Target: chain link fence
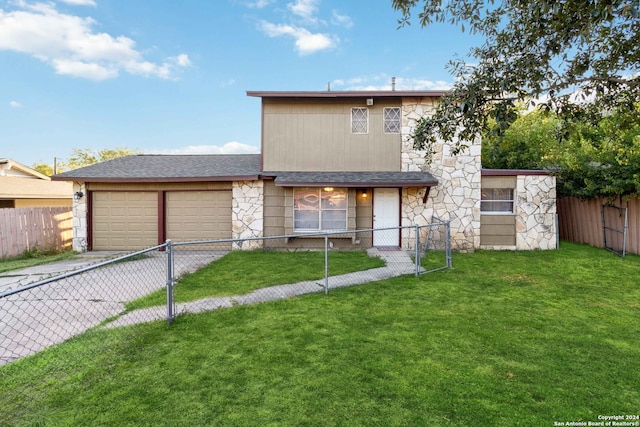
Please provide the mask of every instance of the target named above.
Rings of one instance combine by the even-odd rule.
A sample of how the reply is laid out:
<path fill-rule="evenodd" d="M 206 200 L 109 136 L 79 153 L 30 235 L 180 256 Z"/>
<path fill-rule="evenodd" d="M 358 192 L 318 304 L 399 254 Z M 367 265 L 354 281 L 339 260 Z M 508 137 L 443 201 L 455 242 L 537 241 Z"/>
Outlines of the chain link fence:
<path fill-rule="evenodd" d="M 12 405 L 23 405 L 26 411 L 30 403 L 23 393 L 5 394 L 2 386 L 10 383 L 12 374 L 23 368 L 35 369 L 44 378 L 55 377 L 58 361 L 75 357 L 74 363 L 93 363 L 92 348 L 106 340 L 114 340 L 112 351 L 121 351 L 121 343 L 135 338 L 138 324 L 161 320 L 172 321 L 176 316 L 274 300 L 372 282 L 402 275 L 421 275 L 431 271 L 452 267 L 449 224 L 440 222 L 426 226 L 360 230 L 346 232 L 191 242 L 171 242 L 121 256 L 27 285 L 19 283 L 13 288 L 5 285 L 0 291 L 0 400 Z M 0 414 L 0 424 L 13 424 L 15 420 L 3 420 Z"/>

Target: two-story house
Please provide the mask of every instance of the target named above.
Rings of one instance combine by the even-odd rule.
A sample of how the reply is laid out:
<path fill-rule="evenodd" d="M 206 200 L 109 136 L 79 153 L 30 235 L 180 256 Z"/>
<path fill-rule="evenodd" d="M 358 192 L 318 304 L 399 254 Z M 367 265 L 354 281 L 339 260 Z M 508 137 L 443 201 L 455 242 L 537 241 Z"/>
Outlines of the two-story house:
<path fill-rule="evenodd" d="M 54 179 L 75 181 L 75 192 L 84 194 L 75 203 L 74 249 L 78 250 L 136 249 L 161 243 L 166 239 L 181 240 L 246 238 L 287 235 L 292 238 L 245 244 L 243 248 L 264 246 L 286 248 L 317 247 L 321 242 L 309 235 L 323 231 L 345 231 L 345 236 L 335 235 L 336 244 L 352 247 L 388 246 L 408 248 L 409 241 L 400 230 L 385 230 L 354 239 L 349 230 L 387 228 L 444 221 L 451 222 L 453 248 L 460 250 L 472 250 L 480 247 L 522 249 L 547 249 L 556 247 L 555 206 L 555 177 L 540 171 L 482 171 L 480 141 L 471 141 L 461 154 L 452 155 L 450 145 L 444 142 L 437 146 L 431 162 L 427 164 L 424 154 L 414 150 L 410 136 L 419 117 L 430 114 L 443 91 L 321 91 L 317 92 L 247 92 L 248 96 L 260 98 L 262 105 L 261 155 L 202 155 L 196 156 L 140 155 L 121 158 L 58 175 Z"/>

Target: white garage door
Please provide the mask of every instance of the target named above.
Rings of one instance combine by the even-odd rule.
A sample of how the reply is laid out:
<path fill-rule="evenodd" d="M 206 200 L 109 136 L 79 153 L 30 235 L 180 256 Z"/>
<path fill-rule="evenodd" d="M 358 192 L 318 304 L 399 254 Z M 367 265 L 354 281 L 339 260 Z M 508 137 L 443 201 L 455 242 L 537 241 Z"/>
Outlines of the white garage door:
<path fill-rule="evenodd" d="M 137 250 L 156 245 L 158 241 L 158 192 L 93 192 L 92 219 L 92 230 L 93 250 Z"/>
<path fill-rule="evenodd" d="M 231 239 L 231 220 L 232 198 L 231 191 L 192 191 L 166 192 L 166 226 L 167 238 L 175 242 L 197 240 Z"/>

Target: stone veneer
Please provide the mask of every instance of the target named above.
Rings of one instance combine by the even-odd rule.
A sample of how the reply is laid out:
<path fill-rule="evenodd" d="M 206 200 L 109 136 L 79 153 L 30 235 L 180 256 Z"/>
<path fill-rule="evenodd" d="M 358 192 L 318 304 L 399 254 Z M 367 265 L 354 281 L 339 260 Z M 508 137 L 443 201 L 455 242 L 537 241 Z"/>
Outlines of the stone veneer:
<path fill-rule="evenodd" d="M 246 239 L 263 237 L 264 188 L 263 181 L 236 181 L 232 183 L 232 239 Z M 250 241 L 233 242 L 233 249 L 241 249 L 246 250 L 263 248 L 263 240 L 248 240 Z"/>
<path fill-rule="evenodd" d="M 556 204 L 556 177 L 547 175 L 518 175 L 517 182 L 515 206 L 516 224 L 516 250 L 557 249 Z"/>
<path fill-rule="evenodd" d="M 85 195 L 79 200 L 73 200 L 73 205 L 72 244 L 73 251 L 82 253 L 87 251 L 88 247 L 87 210 L 87 192 L 84 184 L 81 185 L 74 182 L 73 185 L 73 192 L 74 194 L 79 191 Z"/>
<path fill-rule="evenodd" d="M 457 155 L 453 156 L 451 144 L 443 142 L 436 146 L 430 164 L 425 159 L 425 152 L 413 149 L 413 141 L 409 136 L 413 131 L 419 118 L 433 113 L 435 102 L 433 98 L 405 99 L 402 108 L 402 171 L 429 171 L 439 182 L 438 186 L 431 188 L 426 204 L 422 202 L 425 189 L 404 188 L 402 194 L 402 226 L 430 224 L 439 220 L 450 221 L 452 248 L 463 251 L 478 248 L 480 244 L 481 155 L 481 145 L 479 140 L 469 143 L 467 148 Z"/>

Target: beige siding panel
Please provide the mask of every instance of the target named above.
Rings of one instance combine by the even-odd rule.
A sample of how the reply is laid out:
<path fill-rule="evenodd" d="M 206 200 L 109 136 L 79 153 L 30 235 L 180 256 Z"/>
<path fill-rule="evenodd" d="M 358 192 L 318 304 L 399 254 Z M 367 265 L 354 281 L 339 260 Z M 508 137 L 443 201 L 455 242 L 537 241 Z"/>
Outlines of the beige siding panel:
<path fill-rule="evenodd" d="M 511 215 L 481 215 L 481 227 L 480 231 L 481 235 L 481 245 L 492 246 L 512 246 L 516 244 L 516 239 L 515 216 Z"/>
<path fill-rule="evenodd" d="M 73 203 L 72 198 L 66 199 L 15 199 L 15 208 L 24 208 L 47 207 L 71 207 Z"/>
<path fill-rule="evenodd" d="M 401 167 L 401 134 L 384 134 L 383 129 L 383 107 L 401 107 L 401 100 L 375 100 L 374 105 L 369 107 L 369 132 L 365 134 L 351 134 L 351 107 L 366 107 L 364 99 L 342 100 L 316 100 L 263 100 L 263 158 L 265 171 L 399 171 Z"/>
<path fill-rule="evenodd" d="M 200 240 L 231 239 L 231 218 L 232 198 L 231 191 L 184 191 L 180 192 L 166 192 L 166 237 L 174 242 Z"/>
<path fill-rule="evenodd" d="M 93 192 L 93 203 L 92 221 L 93 225 L 93 250 L 137 250 L 156 245 L 158 237 L 158 192 Z"/>
<path fill-rule="evenodd" d="M 516 176 L 486 176 L 482 178 L 482 188 L 516 188 L 517 178 Z"/>

